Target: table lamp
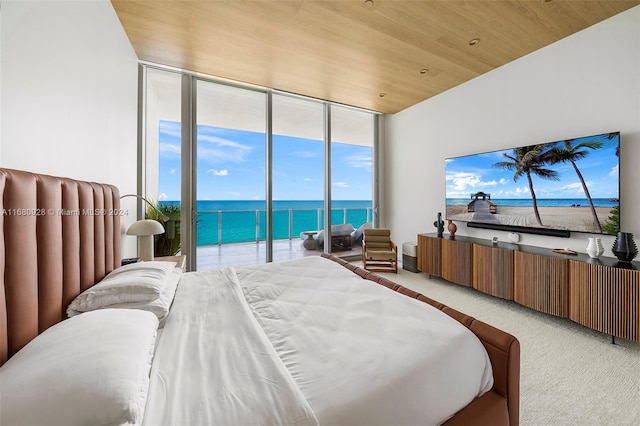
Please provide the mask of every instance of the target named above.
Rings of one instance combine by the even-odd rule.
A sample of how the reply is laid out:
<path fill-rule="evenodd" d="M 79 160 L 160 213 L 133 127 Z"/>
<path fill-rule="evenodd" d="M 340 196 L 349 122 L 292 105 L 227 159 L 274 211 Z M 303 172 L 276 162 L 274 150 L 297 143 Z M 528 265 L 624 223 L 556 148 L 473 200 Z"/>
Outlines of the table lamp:
<path fill-rule="evenodd" d="M 150 261 L 154 259 L 154 244 L 153 235 L 165 233 L 163 226 L 158 221 L 149 219 L 145 219 L 143 220 L 138 220 L 129 227 L 126 232 L 127 235 L 134 235 L 138 236 L 138 257 L 144 261 Z"/>

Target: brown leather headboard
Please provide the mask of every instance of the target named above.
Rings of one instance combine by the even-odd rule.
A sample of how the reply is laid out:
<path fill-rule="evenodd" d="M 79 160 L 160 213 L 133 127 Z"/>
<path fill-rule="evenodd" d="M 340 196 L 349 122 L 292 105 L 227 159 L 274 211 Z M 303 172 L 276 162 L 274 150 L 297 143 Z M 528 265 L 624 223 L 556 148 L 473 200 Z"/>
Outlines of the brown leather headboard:
<path fill-rule="evenodd" d="M 0 366 L 8 359 L 42 331 L 66 318 L 66 306 L 82 291 L 92 286 L 120 264 L 120 202 L 118 189 L 114 186 L 0 168 L 0 235 L 0 342 Z"/>

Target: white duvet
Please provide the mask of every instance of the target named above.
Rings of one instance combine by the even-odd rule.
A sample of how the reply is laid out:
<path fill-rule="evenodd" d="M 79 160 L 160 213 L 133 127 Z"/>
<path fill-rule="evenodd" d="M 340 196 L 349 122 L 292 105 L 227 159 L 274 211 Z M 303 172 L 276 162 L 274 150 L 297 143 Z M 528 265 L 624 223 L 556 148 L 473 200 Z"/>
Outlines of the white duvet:
<path fill-rule="evenodd" d="M 320 257 L 307 258 L 243 268 L 184 274 L 158 346 L 152 369 L 145 424 L 234 425 L 262 424 L 267 425 L 304 424 L 341 425 L 433 425 L 441 423 L 491 387 L 493 383 L 491 367 L 485 349 L 473 333 L 437 309 L 361 278 L 334 262 Z"/>

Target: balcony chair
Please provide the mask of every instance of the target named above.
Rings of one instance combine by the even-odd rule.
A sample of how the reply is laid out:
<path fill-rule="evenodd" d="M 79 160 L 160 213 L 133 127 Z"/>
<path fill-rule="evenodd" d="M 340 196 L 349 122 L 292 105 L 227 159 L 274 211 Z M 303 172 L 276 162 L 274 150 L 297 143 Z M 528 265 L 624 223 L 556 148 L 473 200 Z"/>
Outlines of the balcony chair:
<path fill-rule="evenodd" d="M 331 251 L 350 250 L 354 243 L 353 234 L 355 230 L 352 224 L 335 224 L 331 226 Z M 300 234 L 303 241 L 303 247 L 308 250 L 323 249 L 324 245 L 324 230 L 318 231 L 305 231 Z M 316 241 L 316 243 L 312 243 L 312 239 Z"/>
<path fill-rule="evenodd" d="M 395 243 L 391 241 L 389 229 L 365 229 L 362 246 L 362 260 L 364 269 L 371 271 L 382 272 L 392 272 L 397 273 L 397 247 Z"/>

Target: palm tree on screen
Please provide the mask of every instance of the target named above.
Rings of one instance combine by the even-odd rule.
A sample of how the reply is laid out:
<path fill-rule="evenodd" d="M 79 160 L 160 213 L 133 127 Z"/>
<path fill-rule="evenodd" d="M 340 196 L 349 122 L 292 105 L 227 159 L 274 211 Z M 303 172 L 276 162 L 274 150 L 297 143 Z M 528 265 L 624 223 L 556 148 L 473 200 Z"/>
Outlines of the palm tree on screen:
<path fill-rule="evenodd" d="M 578 161 L 588 156 L 590 150 L 596 150 L 602 148 L 603 142 L 598 140 L 586 141 L 581 142 L 574 146 L 575 140 L 563 140 L 554 150 L 553 155 L 556 156 L 559 161 L 571 163 L 582 185 L 584 193 L 588 201 L 595 225 L 598 233 L 602 233 L 602 228 L 586 183 L 582 174 L 576 163 Z M 614 134 L 610 134 L 608 137 L 614 137 Z"/>
<path fill-rule="evenodd" d="M 546 165 L 558 163 L 559 159 L 554 155 L 553 144 L 538 144 L 540 145 L 527 146 L 514 149 L 513 154 L 503 153 L 503 156 L 509 160 L 495 163 L 493 166 L 500 169 L 514 171 L 513 179 L 515 183 L 521 176 L 526 176 L 533 203 L 534 214 L 539 225 L 543 226 L 538 209 L 537 200 L 531 175 L 535 175 L 543 179 L 554 180 L 559 180 L 558 172 L 545 167 Z"/>
<path fill-rule="evenodd" d="M 619 198 L 615 198 L 618 204 L 613 207 L 610 211 L 610 215 L 605 222 L 603 229 L 605 233 L 611 234 L 615 235 L 620 229 L 619 202 Z M 616 148 L 615 155 L 619 158 L 619 153 L 620 147 L 619 142 Z M 607 135 L 607 139 L 612 139 L 616 136 L 615 132 Z"/>

